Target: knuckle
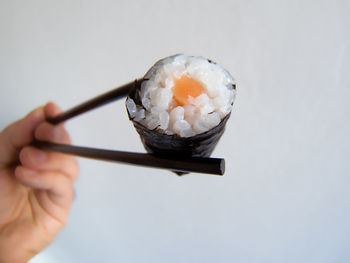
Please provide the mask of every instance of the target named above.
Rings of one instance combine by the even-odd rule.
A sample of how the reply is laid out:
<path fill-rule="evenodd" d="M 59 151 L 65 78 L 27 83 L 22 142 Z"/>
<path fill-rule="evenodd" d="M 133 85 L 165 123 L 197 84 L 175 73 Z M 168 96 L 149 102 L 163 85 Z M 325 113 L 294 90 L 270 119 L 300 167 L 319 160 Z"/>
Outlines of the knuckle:
<path fill-rule="evenodd" d="M 67 156 L 65 168 L 64 170 L 68 173 L 69 177 L 73 179 L 74 181 L 77 176 L 79 172 L 79 164 L 75 157 Z"/>

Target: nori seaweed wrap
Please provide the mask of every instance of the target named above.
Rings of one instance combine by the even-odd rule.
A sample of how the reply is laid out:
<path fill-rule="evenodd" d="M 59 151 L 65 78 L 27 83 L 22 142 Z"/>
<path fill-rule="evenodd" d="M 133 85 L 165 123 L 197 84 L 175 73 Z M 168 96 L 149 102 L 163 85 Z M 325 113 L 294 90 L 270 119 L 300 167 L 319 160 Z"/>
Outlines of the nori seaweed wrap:
<path fill-rule="evenodd" d="M 177 55 L 160 60 L 147 72 L 142 80 L 137 81 L 127 97 L 126 104 L 129 118 L 136 129 L 147 152 L 163 157 L 209 157 L 223 134 L 232 109 L 236 88 L 234 80 L 227 71 L 210 60 L 196 57 L 187 57 L 183 55 Z M 199 88 L 197 94 L 190 90 L 196 84 Z M 220 86 L 221 90 L 217 91 L 215 85 Z M 217 85 L 215 77 L 219 79 Z M 152 90 L 147 93 L 147 88 Z"/>

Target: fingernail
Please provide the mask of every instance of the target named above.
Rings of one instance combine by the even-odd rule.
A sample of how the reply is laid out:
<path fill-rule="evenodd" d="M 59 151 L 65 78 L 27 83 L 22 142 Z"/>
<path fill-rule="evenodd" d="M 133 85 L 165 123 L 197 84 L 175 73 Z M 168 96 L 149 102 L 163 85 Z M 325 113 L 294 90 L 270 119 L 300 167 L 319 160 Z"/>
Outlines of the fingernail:
<path fill-rule="evenodd" d="M 40 150 L 35 150 L 32 155 L 32 156 L 35 161 L 35 162 L 42 163 L 46 161 L 47 159 L 47 154 L 44 152 Z"/>
<path fill-rule="evenodd" d="M 26 176 L 33 176 L 36 172 L 33 170 L 27 168 L 23 168 L 24 170 L 23 171 Z"/>
<path fill-rule="evenodd" d="M 56 127 L 54 130 L 54 135 L 53 133 L 54 137 L 55 142 L 56 141 L 60 141 L 60 140 L 62 137 L 62 132 L 60 127 Z"/>

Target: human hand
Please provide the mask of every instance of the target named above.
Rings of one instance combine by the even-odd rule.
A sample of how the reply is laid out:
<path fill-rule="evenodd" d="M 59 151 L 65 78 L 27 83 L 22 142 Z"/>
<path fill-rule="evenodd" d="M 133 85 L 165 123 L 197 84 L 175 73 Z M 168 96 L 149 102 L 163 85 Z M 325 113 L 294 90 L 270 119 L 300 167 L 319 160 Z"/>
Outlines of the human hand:
<path fill-rule="evenodd" d="M 73 157 L 59 153 L 40 150 L 27 145 L 34 139 L 70 144 L 70 137 L 62 125 L 54 126 L 44 120 L 50 117 L 54 117 L 61 112 L 54 103 L 49 103 L 44 107 L 40 107 L 33 111 L 24 118 L 10 125 L 0 133 L 0 263 L 21 263 L 27 261 L 51 243 L 60 230 L 66 223 L 74 195 L 73 184 L 78 174 L 78 163 Z"/>

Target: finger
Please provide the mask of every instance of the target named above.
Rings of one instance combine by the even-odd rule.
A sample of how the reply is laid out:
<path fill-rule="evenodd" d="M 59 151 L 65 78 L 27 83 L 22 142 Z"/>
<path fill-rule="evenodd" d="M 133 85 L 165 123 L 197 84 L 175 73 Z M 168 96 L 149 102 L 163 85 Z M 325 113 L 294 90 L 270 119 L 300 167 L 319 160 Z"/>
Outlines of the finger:
<path fill-rule="evenodd" d="M 23 184 L 29 187 L 40 190 L 47 190 L 50 198 L 52 202 L 61 207 L 69 208 L 72 202 L 73 198 L 73 186 L 71 180 L 64 175 L 60 172 L 54 171 L 38 171 L 26 168 L 22 166 L 18 166 L 15 171 L 15 175 L 18 180 Z"/>
<path fill-rule="evenodd" d="M 18 153 L 19 149 L 28 144 L 33 140 L 34 136 L 34 130 L 40 123 L 44 121 L 45 117 L 44 108 L 40 107 L 31 112 L 27 116 L 22 119 L 15 122 L 3 130 L 0 134 L 0 164 L 7 164 L 19 161 L 18 160 Z"/>
<path fill-rule="evenodd" d="M 64 128 L 64 124 L 56 125 L 51 124 L 47 122 L 45 122 L 38 126 L 38 127 L 35 132 L 35 138 L 39 140 L 49 141 L 59 143 L 66 143 L 70 144 L 71 142 L 70 138 L 67 132 Z M 56 116 L 62 112 L 60 108 L 55 104 L 52 102 L 50 102 L 45 105 L 44 110 L 44 114 L 45 112 L 46 119 L 52 118 Z"/>
<path fill-rule="evenodd" d="M 48 191 L 36 190 L 29 192 L 28 198 L 32 205 L 32 211 L 36 218 L 40 221 L 40 216 L 44 216 L 48 214 L 55 219 L 53 223 L 49 221 L 44 218 L 42 220 L 47 228 L 52 230 L 57 228 L 57 222 L 59 227 L 65 226 L 70 208 L 70 205 L 66 207 L 59 206 L 53 202 Z"/>
<path fill-rule="evenodd" d="M 52 102 L 50 102 L 46 104 L 44 108 L 45 115 L 47 119 L 50 118 L 52 118 L 60 114 L 62 111 L 58 106 L 58 105 Z"/>
<path fill-rule="evenodd" d="M 62 124 L 57 126 L 55 126 L 47 122 L 43 122 L 45 123 L 40 124 L 35 131 L 35 139 L 44 141 L 48 141 L 57 143 L 61 143 L 70 144 L 71 142 L 70 137 L 68 133 L 65 129 Z"/>
<path fill-rule="evenodd" d="M 23 166 L 30 169 L 42 171 L 49 170 L 62 172 L 71 179 L 72 183 L 76 180 L 79 171 L 79 167 L 78 163 L 75 158 L 71 157 L 71 156 L 59 153 L 43 151 L 33 147 L 27 146 L 22 149 L 20 153 L 20 161 Z"/>

